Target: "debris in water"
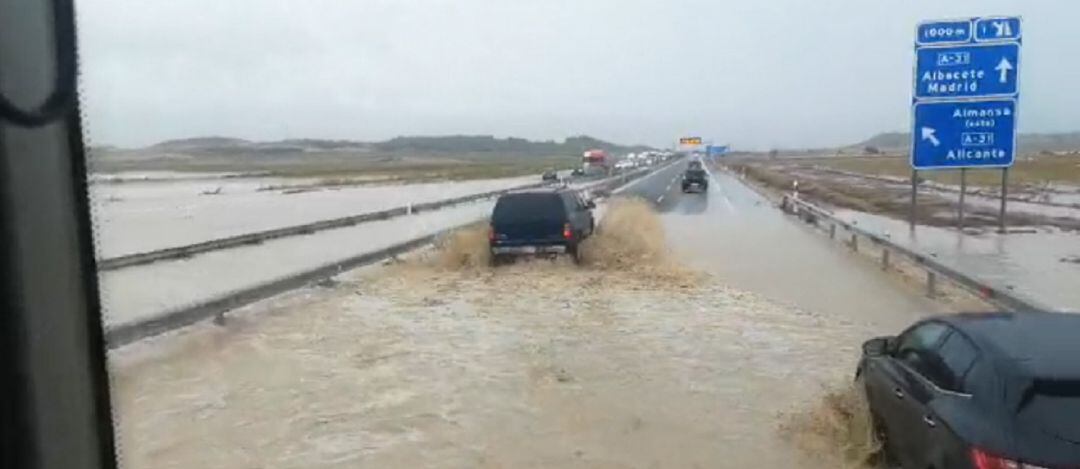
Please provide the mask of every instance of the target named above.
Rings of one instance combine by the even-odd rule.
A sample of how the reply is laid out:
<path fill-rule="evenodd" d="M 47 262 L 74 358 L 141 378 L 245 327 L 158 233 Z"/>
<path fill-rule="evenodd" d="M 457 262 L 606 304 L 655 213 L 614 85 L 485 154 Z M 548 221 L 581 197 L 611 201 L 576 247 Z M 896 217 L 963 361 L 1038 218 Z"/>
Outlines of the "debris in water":
<path fill-rule="evenodd" d="M 881 445 L 874 433 L 870 415 L 862 389 L 855 381 L 830 389 L 817 401 L 811 403 L 810 407 L 785 415 L 780 426 L 780 433 L 792 440 L 806 455 L 846 468 L 873 468 L 880 457 Z"/>
<path fill-rule="evenodd" d="M 487 238 L 487 227 L 483 225 L 476 225 L 460 229 L 453 232 L 436 243 L 437 259 L 438 266 L 449 269 L 472 268 L 483 268 L 489 266 L 490 258 L 489 242 Z"/>
<path fill-rule="evenodd" d="M 651 206 L 641 199 L 629 198 L 627 199 L 616 199 L 610 202 L 606 215 L 601 221 L 594 236 L 584 241 L 582 248 L 582 254 L 586 264 L 605 269 L 619 269 L 639 266 L 660 264 L 667 260 L 666 236 L 660 219 Z"/>

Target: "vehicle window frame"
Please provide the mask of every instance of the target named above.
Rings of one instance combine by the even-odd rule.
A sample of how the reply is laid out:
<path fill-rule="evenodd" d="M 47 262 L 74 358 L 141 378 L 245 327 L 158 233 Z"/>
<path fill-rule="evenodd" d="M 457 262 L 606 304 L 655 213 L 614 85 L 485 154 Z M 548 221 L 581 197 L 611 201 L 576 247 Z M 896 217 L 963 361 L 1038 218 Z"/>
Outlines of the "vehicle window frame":
<path fill-rule="evenodd" d="M 951 335 L 960 332 L 954 327 L 942 321 L 929 320 L 915 324 L 897 336 L 897 349 L 892 358 L 901 366 L 919 379 L 930 385 L 938 392 L 963 397 L 973 397 L 970 392 L 953 390 L 943 387 L 926 372 L 931 370 L 920 370 L 913 364 L 901 358 L 903 338 L 918 328 L 930 325 L 937 325 L 943 327 L 943 332 L 926 351 L 936 355 L 939 349 Z M 977 355 L 960 380 L 963 381 L 979 359 L 978 349 L 973 342 L 964 334 L 963 338 L 976 349 Z M 941 364 L 933 366 L 944 366 L 944 361 L 938 354 Z"/>
<path fill-rule="evenodd" d="M 953 336 L 957 336 L 969 346 L 974 353 L 970 362 L 964 370 L 958 375 L 954 374 L 954 384 L 962 389 L 948 389 L 938 386 L 942 390 L 959 394 L 969 395 L 973 395 L 967 382 L 967 378 L 979 362 L 982 356 L 982 352 L 974 341 L 959 329 L 950 326 L 950 333 L 938 345 L 939 351 Z M 952 370 L 946 364 L 945 356 L 940 353 L 942 362 L 951 374 Z"/>
<path fill-rule="evenodd" d="M 903 345 L 907 336 L 911 335 L 920 328 L 928 326 L 937 326 L 942 327 L 944 331 L 929 348 L 935 348 L 940 345 L 951 329 L 949 325 L 943 322 L 934 320 L 930 320 L 917 323 L 909 327 L 896 337 L 896 350 L 895 354 L 898 355 L 903 349 Z"/>
<path fill-rule="evenodd" d="M 576 192 L 572 194 L 572 199 L 576 207 L 576 211 L 583 211 L 587 209 L 587 207 L 581 195 Z"/>
<path fill-rule="evenodd" d="M 559 198 L 562 202 L 564 207 L 567 211 L 567 215 L 569 215 L 580 211 L 580 204 L 577 199 L 575 195 L 568 193 L 562 193 Z"/>

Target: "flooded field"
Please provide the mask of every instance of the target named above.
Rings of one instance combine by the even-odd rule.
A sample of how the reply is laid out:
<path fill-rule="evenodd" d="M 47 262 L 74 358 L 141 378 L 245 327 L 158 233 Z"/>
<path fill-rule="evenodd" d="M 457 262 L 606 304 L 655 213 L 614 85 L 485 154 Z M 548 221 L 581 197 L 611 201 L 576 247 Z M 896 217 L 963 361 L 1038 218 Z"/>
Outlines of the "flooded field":
<path fill-rule="evenodd" d="M 483 237 L 468 231 L 425 253 L 396 264 L 356 271 L 323 288 L 300 291 L 249 308 L 227 327 L 196 329 L 175 337 L 165 337 L 114 352 L 111 363 L 122 460 L 124 468 L 518 467 L 839 467 L 846 445 L 829 424 L 805 424 L 833 421 L 837 407 L 821 397 L 839 383 L 849 383 L 860 342 L 873 332 L 869 325 L 781 304 L 723 284 L 710 274 L 688 269 L 668 254 L 661 221 L 639 202 L 612 205 L 580 268 L 564 262 L 536 261 L 490 269 L 483 260 Z M 630 235 L 619 226 L 642 227 Z"/>
<path fill-rule="evenodd" d="M 156 173 L 136 173 L 133 181 L 118 183 L 100 183 L 91 185 L 91 198 L 96 229 L 98 257 L 109 257 L 193 243 L 223 237 L 335 218 L 477 193 L 509 188 L 539 181 L 538 176 L 466 181 L 408 184 L 376 184 L 352 187 L 318 187 L 298 192 L 270 188 L 309 183 L 313 181 L 265 177 L 226 178 L 216 173 L 198 177 L 192 174 L 172 177 Z"/>
<path fill-rule="evenodd" d="M 1020 294 L 1052 309 L 1066 311 L 1080 311 L 1080 292 L 1071 286 L 1080 284 L 1080 252 L 1080 237 L 1075 233 L 1049 227 L 1003 235 L 989 230 L 963 232 L 937 227 L 920 226 L 913 234 L 906 222 L 883 216 L 850 210 L 839 210 L 835 213 L 839 218 L 850 221 L 867 230 L 887 235 L 892 241 L 926 254 L 953 267 L 1001 287 Z"/>

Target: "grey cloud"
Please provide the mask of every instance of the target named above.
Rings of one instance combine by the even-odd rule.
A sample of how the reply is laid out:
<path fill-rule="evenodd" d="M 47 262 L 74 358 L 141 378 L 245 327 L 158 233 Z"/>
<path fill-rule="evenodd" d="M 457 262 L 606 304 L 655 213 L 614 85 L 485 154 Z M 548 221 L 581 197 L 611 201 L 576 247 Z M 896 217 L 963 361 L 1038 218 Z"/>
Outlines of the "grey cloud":
<path fill-rule="evenodd" d="M 1068 0 L 1033 2 L 970 0 L 959 1 L 785 0 L 766 1 L 504 0 L 411 1 L 339 0 L 80 0 L 78 6 L 82 59 L 82 86 L 91 142 L 138 145 L 168 138 L 213 134 L 262 139 L 305 137 L 380 139 L 405 134 L 494 134 L 546 139 L 584 133 L 618 141 L 666 145 L 679 135 L 692 133 L 750 148 L 833 145 L 853 142 L 879 131 L 904 129 L 908 122 L 913 28 L 921 19 L 1019 13 L 1025 16 L 1021 125 L 1024 131 L 1074 130 L 1080 120 L 1080 97 L 1070 86 L 1080 82 L 1080 62 L 1071 59 L 1080 43 L 1080 32 L 1073 27 L 1080 5 Z"/>

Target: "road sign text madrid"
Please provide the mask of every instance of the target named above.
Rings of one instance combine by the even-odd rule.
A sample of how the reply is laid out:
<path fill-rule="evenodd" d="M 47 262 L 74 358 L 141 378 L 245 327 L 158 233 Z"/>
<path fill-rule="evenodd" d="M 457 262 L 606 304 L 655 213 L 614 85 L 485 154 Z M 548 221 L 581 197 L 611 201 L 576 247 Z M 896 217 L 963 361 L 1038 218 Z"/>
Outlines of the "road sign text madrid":
<path fill-rule="evenodd" d="M 1020 46 L 1016 43 L 983 44 L 943 47 L 924 47 L 917 50 L 917 71 L 915 91 L 916 98 L 948 98 L 1002 96 L 1014 96 L 1017 92 L 1017 68 Z"/>
<path fill-rule="evenodd" d="M 1014 17 L 988 17 L 928 22 L 918 25 L 916 32 L 916 60 L 913 87 L 912 167 L 918 169 L 982 167 L 1010 167 L 1015 159 L 1016 114 L 1018 102 L 1021 37 L 1021 20 Z"/>

